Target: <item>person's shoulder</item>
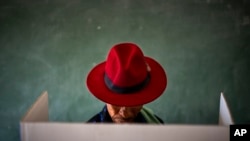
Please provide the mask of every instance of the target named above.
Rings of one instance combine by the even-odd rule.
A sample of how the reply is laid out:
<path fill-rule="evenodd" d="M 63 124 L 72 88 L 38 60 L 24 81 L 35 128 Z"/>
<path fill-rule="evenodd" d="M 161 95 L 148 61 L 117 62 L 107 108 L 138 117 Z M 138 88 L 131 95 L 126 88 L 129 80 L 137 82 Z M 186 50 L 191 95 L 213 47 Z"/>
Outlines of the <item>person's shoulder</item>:
<path fill-rule="evenodd" d="M 86 122 L 92 123 L 107 122 L 112 122 L 112 121 L 107 111 L 107 107 L 105 105 L 102 110 L 97 114 L 95 115 Z"/>
<path fill-rule="evenodd" d="M 100 118 L 100 114 L 99 113 L 97 114 L 92 117 L 86 122 L 91 123 L 101 122 Z"/>
<path fill-rule="evenodd" d="M 161 118 L 154 114 L 157 119 L 158 119 L 160 123 L 164 124 L 164 122 Z"/>
<path fill-rule="evenodd" d="M 148 123 L 153 123 L 164 124 L 163 120 L 161 118 L 154 114 L 152 110 L 146 107 L 143 107 L 141 111 L 142 114 Z"/>

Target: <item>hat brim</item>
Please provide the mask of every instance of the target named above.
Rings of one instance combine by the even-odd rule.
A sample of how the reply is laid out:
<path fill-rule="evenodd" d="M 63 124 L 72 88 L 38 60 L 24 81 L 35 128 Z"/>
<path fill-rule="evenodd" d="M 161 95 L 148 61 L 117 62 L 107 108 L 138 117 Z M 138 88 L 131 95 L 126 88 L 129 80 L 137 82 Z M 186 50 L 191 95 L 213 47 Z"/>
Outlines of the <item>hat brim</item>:
<path fill-rule="evenodd" d="M 103 62 L 94 67 L 89 73 L 87 77 L 87 86 L 90 92 L 97 98 L 106 103 L 107 103 L 118 106 L 128 106 L 126 107 L 142 105 L 153 101 L 159 97 L 164 91 L 167 85 L 167 78 L 166 74 L 164 70 L 158 62 L 153 59 L 149 57 L 145 57 L 146 62 L 147 62 L 150 67 L 150 80 L 148 84 L 142 89 L 136 92 L 128 94 L 122 94 L 111 91 L 106 85 L 104 81 L 105 65 L 106 62 Z"/>

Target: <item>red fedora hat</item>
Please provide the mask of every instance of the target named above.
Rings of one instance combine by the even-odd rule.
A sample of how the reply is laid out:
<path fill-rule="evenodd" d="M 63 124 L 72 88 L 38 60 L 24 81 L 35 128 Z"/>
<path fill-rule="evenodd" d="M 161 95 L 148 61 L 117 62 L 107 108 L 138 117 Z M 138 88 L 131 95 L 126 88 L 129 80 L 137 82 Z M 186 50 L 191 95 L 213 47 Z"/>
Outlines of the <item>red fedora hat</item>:
<path fill-rule="evenodd" d="M 97 98 L 106 103 L 118 106 L 136 106 L 145 104 L 150 102 L 154 100 L 160 96 L 164 91 L 167 85 L 167 77 L 165 72 L 162 66 L 158 62 L 153 59 L 149 57 L 144 56 L 142 51 L 136 44 L 130 43 L 122 43 L 115 45 L 111 48 L 106 61 L 103 62 L 94 67 L 89 73 L 87 77 L 87 87 L 92 94 Z"/>

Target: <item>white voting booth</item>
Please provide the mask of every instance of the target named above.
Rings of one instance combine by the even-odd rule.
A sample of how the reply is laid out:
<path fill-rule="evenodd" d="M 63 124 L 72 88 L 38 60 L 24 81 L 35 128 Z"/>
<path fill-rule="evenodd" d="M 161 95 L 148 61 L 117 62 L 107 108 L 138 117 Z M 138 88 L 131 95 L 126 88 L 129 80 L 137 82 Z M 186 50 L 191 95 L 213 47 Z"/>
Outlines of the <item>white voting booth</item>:
<path fill-rule="evenodd" d="M 193 125 L 171 124 L 158 125 L 148 124 L 103 124 L 79 123 L 55 122 L 50 122 L 48 112 L 48 92 L 43 92 L 39 98 L 35 102 L 27 112 L 24 116 L 20 123 L 20 127 L 21 141 L 229 141 L 229 125 L 233 123 L 229 108 L 225 99 L 223 93 L 221 93 L 220 102 L 220 106 L 219 121 L 218 125 Z"/>

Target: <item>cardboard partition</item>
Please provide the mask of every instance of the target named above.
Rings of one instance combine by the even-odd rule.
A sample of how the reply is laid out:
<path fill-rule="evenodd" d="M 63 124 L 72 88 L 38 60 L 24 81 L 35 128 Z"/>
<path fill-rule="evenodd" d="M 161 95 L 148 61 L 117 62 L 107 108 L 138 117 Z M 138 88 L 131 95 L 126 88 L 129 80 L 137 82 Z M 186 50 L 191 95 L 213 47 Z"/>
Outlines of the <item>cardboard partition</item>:
<path fill-rule="evenodd" d="M 36 122 L 47 121 L 49 120 L 48 109 L 48 95 L 47 91 L 44 91 L 37 100 L 30 108 L 25 115 L 21 121 L 24 122 Z"/>
<path fill-rule="evenodd" d="M 229 128 L 222 126 L 208 126 L 198 125 L 194 126 L 190 125 L 163 125 L 165 126 L 157 125 L 139 125 L 135 124 L 131 125 L 125 124 L 126 125 L 108 124 L 95 124 L 73 123 L 31 123 L 23 124 L 23 128 L 24 132 L 23 141 L 169 141 L 229 141 Z"/>
<path fill-rule="evenodd" d="M 220 102 L 219 117 L 219 125 L 229 125 L 234 123 L 233 119 L 231 115 L 231 112 L 230 111 L 227 103 L 223 93 L 222 92 L 220 98 Z"/>
<path fill-rule="evenodd" d="M 21 141 L 86 141 L 134 141 L 167 141 L 165 140 L 176 141 L 229 141 L 229 126 L 227 125 L 233 124 L 233 121 L 225 99 L 223 94 L 221 94 L 220 108 L 219 121 L 219 125 L 189 125 L 167 124 L 163 125 L 145 124 L 101 124 L 79 123 L 55 122 L 48 122 L 48 93 L 44 91 L 38 99 L 33 105 L 23 118 L 20 123 L 21 137 Z"/>

